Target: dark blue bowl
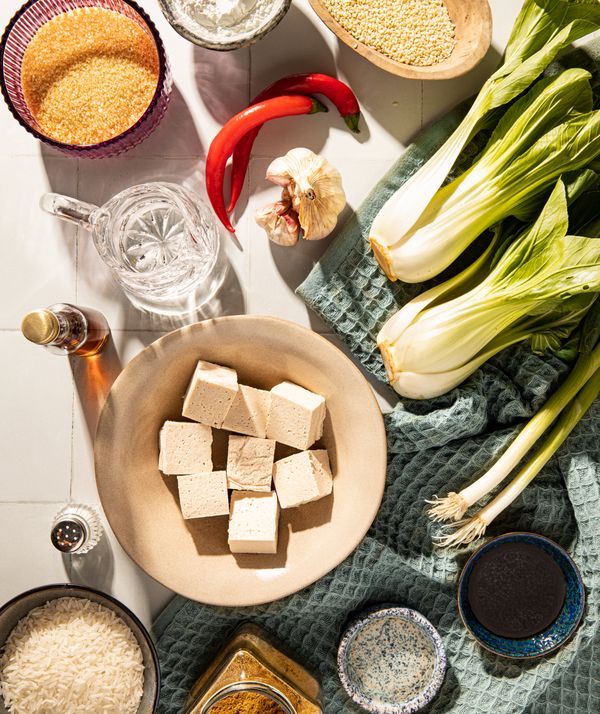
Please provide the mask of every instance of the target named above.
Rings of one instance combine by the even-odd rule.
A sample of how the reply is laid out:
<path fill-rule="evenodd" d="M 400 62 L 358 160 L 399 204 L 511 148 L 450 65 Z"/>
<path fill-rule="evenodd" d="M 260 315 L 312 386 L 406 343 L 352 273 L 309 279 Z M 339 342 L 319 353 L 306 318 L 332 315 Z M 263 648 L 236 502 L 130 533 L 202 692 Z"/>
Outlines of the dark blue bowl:
<path fill-rule="evenodd" d="M 578 568 L 564 549 L 546 537 L 531 533 L 522 532 L 505 534 L 488 542 L 473 554 L 464 567 L 458 583 L 458 604 L 459 612 L 465 626 L 481 646 L 493 653 L 510 658 L 534 658 L 549 654 L 566 642 L 574 633 L 582 618 L 585 606 L 585 590 Z M 507 542 L 523 542 L 540 548 L 554 560 L 563 572 L 566 583 L 566 596 L 562 610 L 557 618 L 545 631 L 526 639 L 512 639 L 501 637 L 489 631 L 475 618 L 468 601 L 468 585 L 474 566 L 485 553 Z"/>

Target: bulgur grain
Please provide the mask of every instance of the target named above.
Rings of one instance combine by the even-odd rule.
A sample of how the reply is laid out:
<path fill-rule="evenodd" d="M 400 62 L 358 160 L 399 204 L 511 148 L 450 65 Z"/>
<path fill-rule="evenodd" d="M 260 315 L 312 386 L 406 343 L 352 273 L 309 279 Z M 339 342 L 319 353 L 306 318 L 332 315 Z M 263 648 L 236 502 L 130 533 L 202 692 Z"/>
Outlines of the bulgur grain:
<path fill-rule="evenodd" d="M 45 135 L 66 144 L 89 145 L 108 140 L 120 134 L 135 124 L 148 107 L 156 90 L 159 72 L 159 59 L 154 40 L 151 35 L 131 19 L 111 10 L 100 8 L 85 8 L 62 13 L 40 28 L 31 41 L 24 55 L 21 74 L 23 93 L 29 109 Z"/>
<path fill-rule="evenodd" d="M 454 25 L 443 0 L 322 0 L 329 12 L 340 25 L 356 39 L 395 60 L 408 64 L 422 66 L 437 64 L 448 58 L 454 49 L 456 42 Z"/>

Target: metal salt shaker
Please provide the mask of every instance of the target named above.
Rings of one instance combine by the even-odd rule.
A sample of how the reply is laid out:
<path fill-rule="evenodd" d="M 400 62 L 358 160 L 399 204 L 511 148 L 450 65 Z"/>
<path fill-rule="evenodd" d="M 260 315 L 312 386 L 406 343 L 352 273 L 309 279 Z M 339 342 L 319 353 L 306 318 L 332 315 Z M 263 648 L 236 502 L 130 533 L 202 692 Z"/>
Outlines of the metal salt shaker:
<path fill-rule="evenodd" d="M 51 543 L 61 552 L 71 554 L 83 554 L 88 552 L 97 545 L 102 536 L 103 532 L 99 517 L 95 510 L 88 506 L 81 504 L 69 504 L 58 513 L 54 520 L 51 532 Z"/>

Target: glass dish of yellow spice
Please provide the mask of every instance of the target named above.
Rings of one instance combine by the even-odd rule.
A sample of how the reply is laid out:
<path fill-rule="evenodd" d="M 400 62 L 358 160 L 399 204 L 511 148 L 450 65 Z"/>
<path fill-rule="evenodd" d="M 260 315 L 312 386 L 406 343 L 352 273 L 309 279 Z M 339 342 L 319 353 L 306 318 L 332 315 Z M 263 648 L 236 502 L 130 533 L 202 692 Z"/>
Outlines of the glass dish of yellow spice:
<path fill-rule="evenodd" d="M 190 694 L 184 714 L 322 714 L 319 683 L 309 671 L 295 660 L 291 654 L 286 653 L 281 645 L 275 642 L 271 635 L 255 625 L 245 624 L 240 627 L 218 653 L 212 663 L 195 684 Z"/>
<path fill-rule="evenodd" d="M 22 7 L 6 28 L 0 47 L 0 78 L 4 97 L 16 119 L 39 139 L 64 151 L 90 157 L 112 156 L 130 148 L 146 138 L 158 124 L 167 107 L 172 82 L 162 42 L 151 20 L 132 0 L 37 0 Z"/>

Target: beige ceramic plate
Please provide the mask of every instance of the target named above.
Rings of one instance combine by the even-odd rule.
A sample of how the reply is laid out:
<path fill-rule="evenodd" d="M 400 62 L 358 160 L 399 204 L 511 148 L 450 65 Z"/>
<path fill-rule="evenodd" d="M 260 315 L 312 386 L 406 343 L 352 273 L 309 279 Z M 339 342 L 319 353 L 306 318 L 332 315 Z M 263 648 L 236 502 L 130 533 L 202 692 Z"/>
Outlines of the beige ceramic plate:
<path fill-rule="evenodd" d="M 265 603 L 296 592 L 326 574 L 348 556 L 364 537 L 378 510 L 383 494 L 386 466 L 386 440 L 381 413 L 367 381 L 347 357 L 324 338 L 298 325 L 268 317 L 238 316 L 202 322 L 177 330 L 154 342 L 129 363 L 112 387 L 99 422 L 95 448 L 96 477 L 101 500 L 110 524 L 123 548 L 142 569 L 167 587 L 187 597 L 214 605 L 241 606 Z M 175 476 L 164 476 L 157 470 L 159 429 L 166 419 L 181 419 L 183 395 L 199 358 L 236 368 L 241 383 L 268 389 L 282 380 L 290 380 L 326 397 L 328 411 L 322 443 L 329 451 L 334 473 L 333 496 L 299 508 L 282 511 L 278 554 L 274 555 L 231 555 L 227 545 L 227 517 L 183 521 L 179 508 Z M 215 432 L 215 468 L 224 465 L 223 432 Z"/>

